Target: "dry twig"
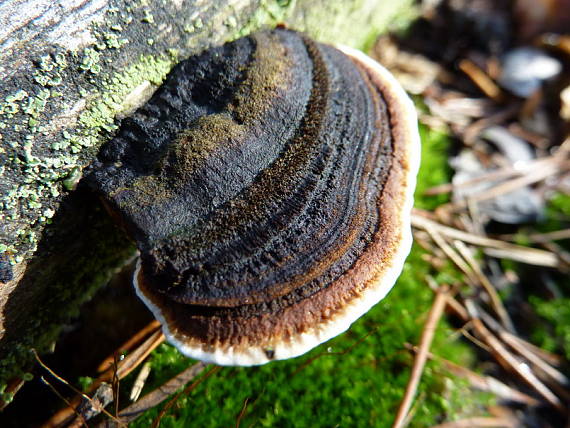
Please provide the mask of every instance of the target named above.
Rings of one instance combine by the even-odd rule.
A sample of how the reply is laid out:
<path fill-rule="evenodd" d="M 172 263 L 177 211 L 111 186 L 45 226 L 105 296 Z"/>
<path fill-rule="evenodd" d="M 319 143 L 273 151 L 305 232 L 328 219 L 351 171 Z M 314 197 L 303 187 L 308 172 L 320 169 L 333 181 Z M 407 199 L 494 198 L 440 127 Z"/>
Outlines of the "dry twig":
<path fill-rule="evenodd" d="M 149 393 L 136 402 L 119 412 L 119 418 L 122 423 L 127 423 L 131 422 L 143 413 L 161 403 L 174 393 L 201 373 L 207 366 L 204 362 L 198 362 L 177 375 L 158 388 Z M 106 421 L 98 426 L 102 427 L 109 427 L 111 421 Z"/>
<path fill-rule="evenodd" d="M 526 240 L 531 243 L 545 243 L 558 240 L 570 239 L 570 229 L 557 230 L 557 231 L 542 233 L 533 233 L 525 235 Z M 520 236 L 517 234 L 505 234 L 497 237 L 503 240 L 512 241 L 516 240 Z"/>
<path fill-rule="evenodd" d="M 21 388 L 24 385 L 25 381 L 21 378 L 14 378 L 8 382 L 4 391 L 4 394 L 9 394 L 13 397 Z M 0 399 L 0 413 L 10 402 L 11 401 L 6 401 L 2 399 Z"/>
<path fill-rule="evenodd" d="M 499 87 L 495 83 L 485 72 L 469 59 L 464 59 L 459 62 L 459 67 L 475 84 L 488 97 L 499 103 L 504 100 L 504 95 Z"/>
<path fill-rule="evenodd" d="M 553 380 L 565 387 L 570 386 L 570 380 L 562 373 L 550 365 L 532 350 L 534 349 L 527 346 L 528 342 L 521 339 L 507 331 L 500 325 L 488 314 L 483 310 L 477 306 L 477 310 L 483 322 L 496 332 L 500 339 L 510 346 L 515 351 L 529 362 L 536 366 L 543 372 Z"/>
<path fill-rule="evenodd" d="M 448 371 L 454 375 L 462 378 L 468 380 L 472 387 L 482 391 L 489 392 L 503 399 L 524 404 L 531 406 L 537 406 L 540 402 L 532 397 L 507 385 L 493 377 L 489 376 L 480 375 L 462 366 L 456 364 L 448 360 L 428 352 L 428 357 L 438 362 Z M 406 343 L 406 347 L 416 353 L 419 348 Z"/>
<path fill-rule="evenodd" d="M 472 325 L 479 338 L 488 344 L 498 362 L 506 369 L 515 373 L 526 383 L 540 395 L 549 403 L 558 410 L 565 414 L 566 410 L 556 395 L 534 375 L 529 366 L 512 355 L 500 341 L 487 329 L 479 318 L 473 316 Z"/>
<path fill-rule="evenodd" d="M 460 255 L 446 242 L 437 230 L 430 225 L 426 225 L 426 229 L 425 229 L 432 238 L 437 245 L 442 249 L 445 254 L 466 276 L 472 284 L 476 283 L 473 272 L 466 262 L 462 259 Z"/>
<path fill-rule="evenodd" d="M 448 288 L 444 286 L 438 288 L 434 302 L 430 311 L 421 336 L 419 348 L 415 358 L 409 382 L 406 388 L 405 394 L 399 408 L 394 422 L 392 428 L 401 428 L 405 426 L 408 413 L 418 386 L 431 344 L 436 328 L 445 306 L 446 299 L 448 292 Z"/>
<path fill-rule="evenodd" d="M 146 381 L 149 375 L 151 370 L 151 366 L 149 362 L 146 362 L 142 367 L 132 387 L 129 397 L 132 402 L 137 401 L 144 387 Z"/>
<path fill-rule="evenodd" d="M 70 402 L 62 395 L 59 392 L 49 381 L 42 376 L 40 377 L 41 381 L 50 388 L 55 395 L 68 405 L 68 407 L 72 407 Z M 89 428 L 83 415 L 80 413 L 73 407 L 73 410 L 76 416 L 76 422 L 75 426 L 84 426 L 87 428 Z M 78 422 L 79 424 L 76 423 Z"/>
<path fill-rule="evenodd" d="M 156 320 L 154 320 L 130 338 L 118 348 L 102 362 L 100 364 L 97 369 L 97 372 L 100 373 L 104 372 L 112 368 L 115 357 L 117 355 L 130 352 L 135 346 L 139 344 L 147 337 L 152 333 L 154 333 L 160 329 L 160 323 Z"/>
<path fill-rule="evenodd" d="M 465 144 L 472 145 L 483 130 L 496 124 L 500 124 L 517 115 L 517 114 L 520 109 L 520 105 L 516 103 L 513 103 L 508 105 L 505 109 L 499 111 L 491 115 L 475 121 L 464 130 L 463 137 Z"/>
<path fill-rule="evenodd" d="M 509 331 L 514 332 L 515 330 L 512 322 L 495 288 L 483 272 L 479 264 L 467 246 L 461 241 L 455 239 L 454 244 L 459 252 L 468 263 L 478 279 L 478 281 L 487 293 L 490 299 L 492 308 L 499 317 L 503 325 Z"/>
<path fill-rule="evenodd" d="M 115 419 L 115 417 L 104 409 L 99 401 L 97 401 L 80 391 L 72 385 L 66 380 L 57 374 L 42 361 L 36 351 L 32 350 L 37 361 L 40 365 L 43 368 L 52 376 L 59 381 L 71 389 L 75 393 L 79 396 L 79 400 L 85 400 L 90 403 L 90 409 L 98 409 L 99 412 L 102 412 L 111 419 Z M 59 426 L 59 424 L 51 424 L 50 421 L 42 426 L 47 427 Z M 72 414 L 77 414 L 79 413 L 74 405 L 71 409 Z M 47 384 L 54 390 L 53 386 L 46 381 L 43 381 Z M 68 405 L 71 403 L 67 400 L 64 400 Z M 80 416 L 83 421 L 85 419 L 82 414 Z M 118 424 L 121 426 L 123 424 Z"/>
<path fill-rule="evenodd" d="M 242 420 L 245 414 L 249 400 L 249 397 L 245 399 L 242 407 L 236 419 L 236 421 L 235 428 L 239 428 Z"/>
<path fill-rule="evenodd" d="M 488 190 L 487 190 L 469 198 L 475 202 L 479 202 L 495 198 L 502 195 L 512 192 L 520 188 L 536 183 L 561 172 L 566 171 L 570 168 L 570 161 L 562 161 L 552 157 L 550 161 L 541 168 L 536 168 L 526 172 L 523 176 L 517 177 L 492 187 Z M 462 203 L 464 204 L 456 203 L 456 205 L 465 206 L 466 202 Z"/>
<path fill-rule="evenodd" d="M 480 246 L 485 247 L 484 251 L 495 254 L 501 254 L 502 258 L 510 259 L 540 266 L 553 267 L 559 267 L 560 263 L 558 257 L 553 253 L 548 251 L 526 247 L 505 242 L 466 232 L 446 226 L 440 224 L 427 218 L 421 210 L 414 209 L 412 217 L 412 225 L 417 228 L 425 230 L 430 228 L 447 237 Z"/>
<path fill-rule="evenodd" d="M 431 427 L 434 428 L 516 428 L 519 426 L 517 421 L 511 418 L 503 417 L 474 417 L 456 421 L 448 422 Z"/>
<path fill-rule="evenodd" d="M 93 383 L 88 390 L 88 394 L 95 392 L 104 383 L 111 382 L 116 375 L 118 381 L 122 379 L 143 362 L 150 353 L 165 340 L 164 336 L 161 331 L 156 331 L 123 360 L 118 362 L 115 370 L 111 367 L 101 374 Z M 73 416 L 75 409 L 81 402 L 85 398 L 89 399 L 88 395 L 78 392 L 76 396 L 70 401 L 71 405 L 55 413 L 43 426 L 49 427 L 62 425 Z"/>

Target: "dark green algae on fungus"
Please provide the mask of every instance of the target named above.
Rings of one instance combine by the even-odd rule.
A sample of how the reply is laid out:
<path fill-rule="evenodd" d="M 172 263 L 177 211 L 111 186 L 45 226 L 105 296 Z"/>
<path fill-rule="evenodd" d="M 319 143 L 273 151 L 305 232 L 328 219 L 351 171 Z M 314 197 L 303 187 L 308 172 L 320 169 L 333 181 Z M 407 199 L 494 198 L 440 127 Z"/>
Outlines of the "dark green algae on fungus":
<path fill-rule="evenodd" d="M 149 102 L 124 122 L 117 136 L 103 148 L 88 180 L 101 194 L 111 213 L 135 241 L 141 254 L 133 280 L 137 293 L 162 323 L 166 338 L 187 356 L 224 365 L 255 365 L 299 355 L 342 332 L 388 293 L 400 272 L 411 245 L 410 215 L 420 152 L 416 116 L 413 105 L 397 82 L 385 69 L 358 51 L 318 43 L 291 30 L 278 29 L 257 33 L 212 49 L 179 63 Z"/>

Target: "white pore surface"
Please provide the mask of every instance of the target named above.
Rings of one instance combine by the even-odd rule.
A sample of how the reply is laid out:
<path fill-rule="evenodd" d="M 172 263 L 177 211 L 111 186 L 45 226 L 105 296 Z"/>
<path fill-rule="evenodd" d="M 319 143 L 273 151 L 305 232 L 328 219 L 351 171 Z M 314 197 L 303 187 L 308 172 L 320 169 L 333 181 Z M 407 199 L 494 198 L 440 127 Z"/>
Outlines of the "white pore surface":
<path fill-rule="evenodd" d="M 381 275 L 375 283 L 369 284 L 359 297 L 349 302 L 342 313 L 336 314 L 332 320 L 315 326 L 312 330 L 295 337 L 289 342 L 281 342 L 268 349 L 263 347 L 253 347 L 246 349 L 230 348 L 207 349 L 200 345 L 191 344 L 170 330 L 159 308 L 138 287 L 138 276 L 141 266 L 139 259 L 133 281 L 137 293 L 161 323 L 167 340 L 175 346 L 186 356 L 206 362 L 220 365 L 239 366 L 248 366 L 264 364 L 271 361 L 295 357 L 305 353 L 320 344 L 346 331 L 350 325 L 386 296 L 402 271 L 405 260 L 410 251 L 412 242 L 411 225 L 411 213 L 417 173 L 419 168 L 421 148 L 415 107 L 399 83 L 388 70 L 358 50 L 343 46 L 336 47 L 360 63 L 382 83 L 382 90 L 386 98 L 391 117 L 398 117 L 392 124 L 395 132 L 407 141 L 405 159 L 408 163 L 407 172 L 403 179 L 405 183 L 405 199 L 396 221 L 400 224 L 401 239 L 392 259 L 383 266 Z M 272 352 L 271 358 L 268 357 L 267 350 Z"/>

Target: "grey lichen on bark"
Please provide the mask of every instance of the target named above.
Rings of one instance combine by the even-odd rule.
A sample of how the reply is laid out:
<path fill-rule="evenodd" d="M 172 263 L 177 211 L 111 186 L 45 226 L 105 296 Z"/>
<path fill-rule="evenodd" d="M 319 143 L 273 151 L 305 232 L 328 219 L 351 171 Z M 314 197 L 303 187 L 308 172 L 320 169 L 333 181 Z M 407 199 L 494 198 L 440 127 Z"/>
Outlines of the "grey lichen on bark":
<path fill-rule="evenodd" d="M 134 252 L 132 245 L 112 223 L 96 199 L 80 182 L 82 171 L 95 157 L 100 146 L 114 134 L 122 118 L 129 114 L 150 96 L 176 62 L 207 47 L 220 44 L 260 28 L 282 22 L 293 28 L 308 32 L 318 39 L 360 47 L 397 17 L 408 16 L 410 0 L 398 2 L 383 0 L 144 0 L 137 1 L 116 0 L 7 0 L 0 7 L 0 210 L 0 385 L 13 375 L 21 375 L 30 362 L 30 348 L 47 349 L 57 336 L 60 327 L 110 274 Z"/>

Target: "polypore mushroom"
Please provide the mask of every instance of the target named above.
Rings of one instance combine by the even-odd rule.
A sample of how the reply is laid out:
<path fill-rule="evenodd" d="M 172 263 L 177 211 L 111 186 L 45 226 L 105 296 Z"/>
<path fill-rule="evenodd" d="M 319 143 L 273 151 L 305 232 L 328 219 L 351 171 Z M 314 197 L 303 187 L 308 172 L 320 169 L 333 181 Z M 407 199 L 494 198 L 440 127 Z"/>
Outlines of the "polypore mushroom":
<path fill-rule="evenodd" d="M 106 204 L 137 244 L 141 256 L 133 278 L 137 293 L 161 322 L 167 339 L 187 356 L 223 365 L 255 365 L 296 356 L 341 333 L 387 294 L 400 273 L 411 244 L 410 215 L 420 151 L 415 109 L 401 87 L 385 69 L 358 51 L 318 43 L 297 32 L 281 29 L 256 33 L 180 62 L 148 103 L 123 122 L 119 133 L 103 150 L 90 179 L 105 198 Z"/>

